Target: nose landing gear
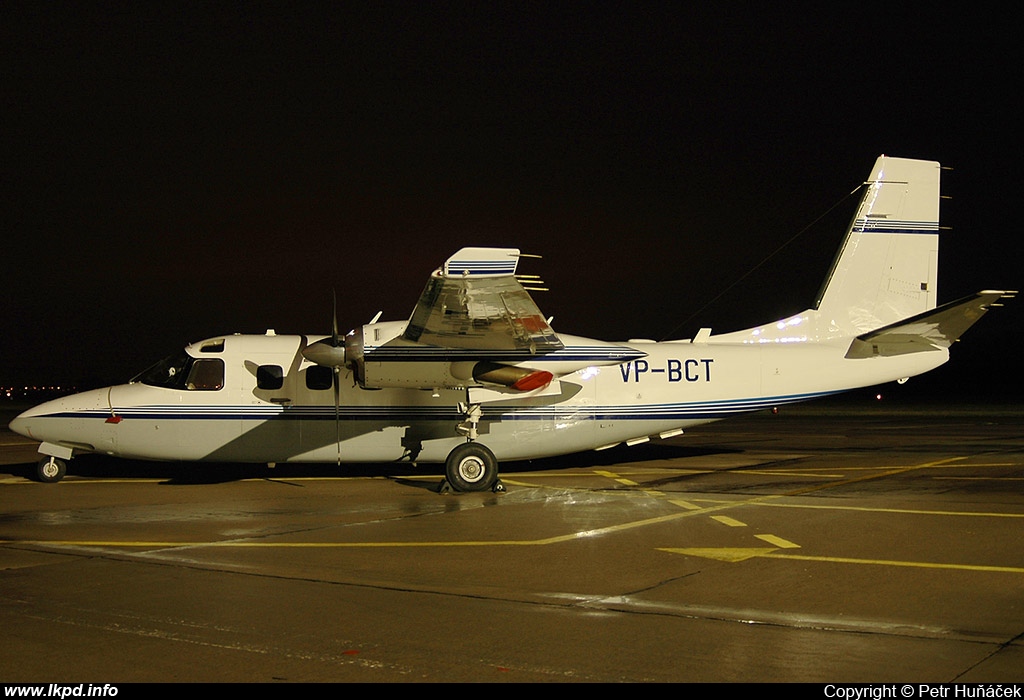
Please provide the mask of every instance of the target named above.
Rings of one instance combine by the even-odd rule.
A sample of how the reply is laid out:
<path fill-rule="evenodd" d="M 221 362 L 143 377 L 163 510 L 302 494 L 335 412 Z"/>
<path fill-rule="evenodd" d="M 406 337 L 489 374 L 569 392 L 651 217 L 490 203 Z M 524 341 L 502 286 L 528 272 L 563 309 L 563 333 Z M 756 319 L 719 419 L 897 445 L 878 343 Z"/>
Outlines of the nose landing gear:
<path fill-rule="evenodd" d="M 65 476 L 66 472 L 67 464 L 65 460 L 51 456 L 43 458 L 37 463 L 35 476 L 38 481 L 45 483 L 54 483 L 60 481 Z"/>

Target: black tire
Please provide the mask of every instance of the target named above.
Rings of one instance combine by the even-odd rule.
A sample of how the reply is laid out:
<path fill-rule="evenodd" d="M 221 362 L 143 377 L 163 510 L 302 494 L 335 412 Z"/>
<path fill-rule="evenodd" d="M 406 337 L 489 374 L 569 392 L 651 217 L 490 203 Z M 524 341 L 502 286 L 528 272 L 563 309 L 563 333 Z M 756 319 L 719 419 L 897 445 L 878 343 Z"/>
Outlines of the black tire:
<path fill-rule="evenodd" d="M 491 490 L 497 481 L 498 475 L 498 463 L 493 453 L 486 446 L 476 443 L 464 443 L 452 450 L 446 459 L 446 477 L 449 484 L 455 491 L 466 492 L 475 492 Z"/>
<path fill-rule="evenodd" d="M 67 464 L 64 460 L 54 457 L 46 457 L 37 462 L 36 473 L 37 480 L 43 483 L 56 483 L 63 479 L 66 473 Z"/>

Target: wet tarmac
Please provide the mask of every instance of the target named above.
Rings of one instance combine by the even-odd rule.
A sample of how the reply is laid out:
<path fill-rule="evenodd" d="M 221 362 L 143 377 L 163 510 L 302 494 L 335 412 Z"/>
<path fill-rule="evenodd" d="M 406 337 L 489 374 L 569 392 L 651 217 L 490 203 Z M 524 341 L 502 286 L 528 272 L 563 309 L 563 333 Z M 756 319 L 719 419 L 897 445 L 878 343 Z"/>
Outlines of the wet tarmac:
<path fill-rule="evenodd" d="M 762 413 L 697 429 L 667 441 L 502 467 L 506 493 L 440 494 L 438 468 L 302 465 L 256 466 L 144 463 L 85 457 L 74 460 L 64 481 L 49 485 L 30 481 L 36 445 L 0 430 L 0 677 L 6 682 L 120 683 L 145 681 L 580 682 L 619 681 L 1024 682 L 1024 407 L 893 407 L 825 402 L 776 414 Z"/>

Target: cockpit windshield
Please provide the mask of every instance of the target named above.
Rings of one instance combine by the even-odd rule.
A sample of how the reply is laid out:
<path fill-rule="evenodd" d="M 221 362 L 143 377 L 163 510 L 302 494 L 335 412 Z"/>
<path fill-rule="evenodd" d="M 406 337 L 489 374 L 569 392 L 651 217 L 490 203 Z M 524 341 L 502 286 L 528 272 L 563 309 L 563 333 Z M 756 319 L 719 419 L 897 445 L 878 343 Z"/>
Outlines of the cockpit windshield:
<path fill-rule="evenodd" d="M 182 350 L 156 363 L 131 379 L 131 383 L 141 383 L 152 386 L 183 390 L 218 390 L 223 387 L 224 375 L 224 362 L 219 358 L 207 358 L 197 359 Z"/>

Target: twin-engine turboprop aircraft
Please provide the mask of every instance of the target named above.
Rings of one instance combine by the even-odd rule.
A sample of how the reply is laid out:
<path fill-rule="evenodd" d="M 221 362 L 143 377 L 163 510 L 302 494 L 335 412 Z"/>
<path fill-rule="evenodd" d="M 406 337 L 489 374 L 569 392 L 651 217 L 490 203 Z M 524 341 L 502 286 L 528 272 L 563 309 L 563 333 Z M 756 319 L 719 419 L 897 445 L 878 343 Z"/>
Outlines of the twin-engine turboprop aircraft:
<path fill-rule="evenodd" d="M 37 478 L 51 483 L 64 477 L 67 460 L 83 452 L 139 459 L 232 462 L 445 462 L 447 484 L 456 491 L 502 490 L 497 461 L 546 457 L 677 435 L 686 428 L 742 413 L 917 375 L 947 362 L 949 346 L 997 301 L 1016 292 L 984 291 L 936 308 L 940 165 L 935 162 L 882 157 L 874 165 L 858 208 L 814 307 L 791 317 L 738 332 L 714 335 L 704 328 L 691 340 L 606 342 L 556 333 L 530 297 L 529 283 L 516 276 L 520 251 L 502 248 L 463 248 L 432 274 L 408 321 L 369 323 L 342 337 L 289 335 L 224 335 L 195 343 L 141 373 L 129 383 L 59 398 L 24 412 L 11 423 L 11 430 L 41 442 Z"/>

